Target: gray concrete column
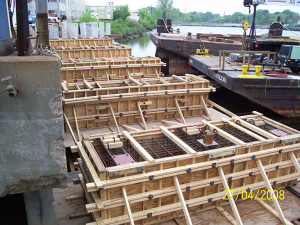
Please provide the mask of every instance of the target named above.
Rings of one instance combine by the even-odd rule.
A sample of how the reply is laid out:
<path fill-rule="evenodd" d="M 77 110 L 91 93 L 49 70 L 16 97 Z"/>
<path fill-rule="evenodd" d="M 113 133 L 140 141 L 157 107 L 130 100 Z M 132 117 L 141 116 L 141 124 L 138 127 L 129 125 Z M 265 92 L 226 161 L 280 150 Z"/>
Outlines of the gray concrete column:
<path fill-rule="evenodd" d="M 57 219 L 55 207 L 53 189 L 49 189 L 47 190 L 33 191 L 25 192 L 24 195 L 25 204 L 27 217 L 28 225 L 57 225 Z"/>

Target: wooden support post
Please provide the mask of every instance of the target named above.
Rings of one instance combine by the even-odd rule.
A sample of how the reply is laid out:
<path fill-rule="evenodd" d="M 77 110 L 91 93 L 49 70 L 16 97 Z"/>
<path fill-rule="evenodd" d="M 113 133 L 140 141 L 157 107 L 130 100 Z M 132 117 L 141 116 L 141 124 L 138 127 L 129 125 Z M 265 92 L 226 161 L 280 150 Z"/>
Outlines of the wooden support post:
<path fill-rule="evenodd" d="M 178 112 L 180 116 L 183 123 L 186 124 L 186 122 L 183 115 L 178 102 L 177 98 L 173 99 L 175 100 L 175 104 Z"/>
<path fill-rule="evenodd" d="M 154 158 L 137 142 L 127 131 L 122 131 L 123 134 L 125 138 L 129 140 L 132 146 L 142 157 L 144 159 L 147 161 L 152 162 L 154 162 Z"/>
<path fill-rule="evenodd" d="M 234 127 L 247 134 L 257 139 L 258 140 L 262 141 L 266 141 L 266 139 L 246 129 L 241 126 L 237 125 L 237 124 L 226 119 L 222 118 L 223 121 Z"/>
<path fill-rule="evenodd" d="M 263 166 L 260 159 L 256 159 L 256 162 L 258 166 L 260 173 L 263 179 L 268 190 L 269 191 L 273 194 L 274 192 L 272 186 L 270 182 Z M 272 198 L 272 200 L 274 204 L 276 210 L 278 214 L 279 218 L 282 223 L 285 223 L 285 218 L 282 211 L 280 206 L 278 202 L 275 198 Z"/>
<path fill-rule="evenodd" d="M 74 106 L 73 109 L 75 121 L 76 128 L 78 137 L 80 142 L 82 141 L 82 138 L 81 133 L 79 128 L 77 118 L 76 109 Z"/>
<path fill-rule="evenodd" d="M 258 127 L 243 120 L 237 117 L 233 117 L 233 118 L 235 121 L 239 121 L 241 125 L 242 125 L 261 135 L 270 139 L 277 139 L 279 138 L 274 135 Z"/>
<path fill-rule="evenodd" d="M 218 171 L 221 178 L 221 180 L 225 190 L 227 190 L 228 194 L 227 193 L 229 201 L 229 202 L 231 206 L 233 212 L 236 220 L 237 222 L 237 224 L 241 225 L 243 224 L 238 211 L 234 200 L 232 194 L 230 190 L 225 176 L 222 168 L 220 167 L 218 167 Z"/>
<path fill-rule="evenodd" d="M 71 126 L 65 113 L 63 113 L 64 118 L 71 133 L 73 139 L 76 144 L 78 141 L 76 138 Z"/>
<path fill-rule="evenodd" d="M 210 127 L 212 130 L 216 130 L 218 133 L 219 134 L 224 137 L 231 141 L 233 143 L 239 145 L 246 145 L 246 143 L 242 141 L 228 133 L 222 130 L 210 123 L 204 120 L 202 122 L 206 125 Z"/>
<path fill-rule="evenodd" d="M 237 225 L 237 223 L 235 219 L 228 213 L 223 209 L 225 208 L 220 207 L 222 206 L 216 205 L 216 209 L 232 224 L 235 225 Z"/>
<path fill-rule="evenodd" d="M 138 109 L 140 114 L 140 116 L 144 125 L 144 129 L 147 130 L 147 126 L 142 110 L 140 104 L 140 102 L 137 102 Z"/>
<path fill-rule="evenodd" d="M 61 84 L 63 91 L 64 92 L 68 92 L 68 89 L 66 84 L 65 81 L 62 81 Z"/>
<path fill-rule="evenodd" d="M 122 187 L 123 198 L 124 198 L 126 208 L 130 224 L 130 225 L 134 225 L 134 222 L 130 207 L 130 206 L 127 195 L 125 187 Z"/>
<path fill-rule="evenodd" d="M 174 176 L 174 181 L 177 191 L 181 204 L 184 214 L 186 221 L 188 225 L 192 225 L 192 223 L 188 209 L 187 210 L 187 205 L 184 198 L 179 182 L 177 176 Z"/>
<path fill-rule="evenodd" d="M 113 116 L 114 122 L 116 126 L 119 133 L 120 133 L 120 129 L 116 118 L 112 107 L 110 103 L 109 106 L 109 107 Z"/>
<path fill-rule="evenodd" d="M 212 120 L 211 116 L 206 104 L 205 103 L 205 102 L 202 95 L 201 96 L 201 102 L 203 105 L 206 113 L 209 119 Z"/>
<path fill-rule="evenodd" d="M 261 205 L 272 214 L 280 220 L 280 218 L 277 212 L 268 204 L 263 200 L 262 199 L 257 197 L 256 200 L 260 205 Z M 289 225 L 293 225 L 292 223 L 285 218 L 285 223 L 283 224 Z"/>
<path fill-rule="evenodd" d="M 166 127 L 161 126 L 159 127 L 164 134 L 165 135 L 170 139 L 183 150 L 188 154 L 196 154 L 197 152 L 188 145 L 175 135 L 166 128 Z"/>
<path fill-rule="evenodd" d="M 296 168 L 300 176 L 300 168 L 299 163 L 293 152 L 289 152 L 289 154 L 294 164 L 294 165 Z"/>
<path fill-rule="evenodd" d="M 181 81 L 186 83 L 188 81 L 184 79 L 183 78 L 176 75 L 172 75 L 172 78 L 177 79 L 175 80 Z"/>

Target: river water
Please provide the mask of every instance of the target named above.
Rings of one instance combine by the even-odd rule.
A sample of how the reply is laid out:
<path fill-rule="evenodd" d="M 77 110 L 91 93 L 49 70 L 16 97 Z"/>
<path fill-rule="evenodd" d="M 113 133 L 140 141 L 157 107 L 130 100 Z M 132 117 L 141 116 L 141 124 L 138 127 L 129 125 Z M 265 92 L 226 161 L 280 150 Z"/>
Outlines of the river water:
<path fill-rule="evenodd" d="M 285 118 L 271 111 L 266 108 L 254 103 L 247 99 L 224 88 L 218 88 L 216 93 L 210 93 L 210 99 L 215 102 L 236 114 L 241 114 L 256 111 L 260 112 L 269 117 L 273 119 L 300 130 L 300 119 L 291 118 L 291 119 Z M 132 48 L 132 55 L 137 57 L 146 56 L 155 56 L 156 47 L 150 39 L 150 35 L 148 31 L 148 33 L 144 33 L 141 37 L 136 38 L 129 41 L 120 42 L 127 45 Z M 182 33 L 192 32 L 192 34 L 201 33 L 233 34 L 243 34 L 242 28 L 234 27 L 212 27 L 190 26 L 172 26 L 175 31 L 178 27 Z M 300 36 L 300 32 L 290 31 L 283 31 L 283 36 Z M 257 35 L 268 33 L 268 29 L 257 29 L 256 32 Z M 156 32 L 154 30 L 150 32 Z"/>

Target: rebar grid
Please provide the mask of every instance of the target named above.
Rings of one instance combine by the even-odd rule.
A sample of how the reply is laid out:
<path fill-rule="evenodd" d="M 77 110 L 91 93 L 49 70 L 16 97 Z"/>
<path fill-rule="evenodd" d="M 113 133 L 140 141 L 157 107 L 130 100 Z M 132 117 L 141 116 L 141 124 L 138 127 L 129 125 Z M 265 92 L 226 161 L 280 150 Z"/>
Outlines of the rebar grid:
<path fill-rule="evenodd" d="M 196 151 L 203 151 L 210 150 L 223 147 L 233 146 L 235 144 L 226 139 L 216 133 L 214 135 L 214 141 L 218 144 L 216 145 L 206 146 L 200 143 L 199 141 L 203 139 L 205 130 L 200 130 L 200 134 L 190 135 L 183 130 L 182 128 L 177 128 L 179 129 L 175 129 L 175 135 L 185 142 L 187 144 Z"/>
<path fill-rule="evenodd" d="M 162 158 L 170 156 L 174 156 L 178 155 L 187 154 L 173 142 L 168 138 L 165 135 L 164 137 L 158 138 L 153 137 L 151 138 L 143 139 L 139 140 L 139 144 L 155 159 Z"/>
<path fill-rule="evenodd" d="M 248 143 L 249 142 L 257 141 L 257 139 L 251 136 L 236 128 L 232 126 L 227 123 L 225 123 L 224 126 L 220 127 L 218 127 L 228 133 L 244 142 Z"/>

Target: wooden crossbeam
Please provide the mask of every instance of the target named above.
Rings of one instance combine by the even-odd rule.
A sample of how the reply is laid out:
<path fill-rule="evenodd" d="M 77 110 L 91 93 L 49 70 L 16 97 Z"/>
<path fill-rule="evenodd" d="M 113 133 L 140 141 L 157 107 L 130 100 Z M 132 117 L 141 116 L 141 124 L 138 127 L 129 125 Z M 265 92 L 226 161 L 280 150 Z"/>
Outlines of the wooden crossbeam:
<path fill-rule="evenodd" d="M 148 161 L 150 162 L 154 162 L 154 158 L 137 142 L 127 131 L 122 131 L 123 134 L 126 139 L 129 140 L 133 148 L 141 155 L 143 159 Z"/>
<path fill-rule="evenodd" d="M 256 162 L 260 171 L 260 173 L 263 179 L 268 190 L 272 193 L 274 193 L 272 186 L 267 175 L 260 159 L 256 159 Z M 285 223 L 285 218 L 282 211 L 280 206 L 278 202 L 275 198 L 272 198 L 272 200 L 273 202 L 279 218 L 282 223 Z"/>
<path fill-rule="evenodd" d="M 218 205 L 216 205 L 216 209 L 232 224 L 235 225 L 237 225 L 237 223 L 235 219 L 228 213 L 226 212 L 224 208 Z"/>
<path fill-rule="evenodd" d="M 165 79 L 160 77 L 159 80 L 164 84 L 169 84 L 169 82 L 165 80 Z M 157 72 L 157 71 L 156 70 L 156 72 Z"/>
<path fill-rule="evenodd" d="M 185 82 L 187 82 L 187 80 L 183 79 L 183 78 L 176 75 L 172 75 L 173 78 L 180 81 Z"/>
<path fill-rule="evenodd" d="M 272 139 L 278 139 L 278 137 L 258 127 L 239 118 L 235 116 L 232 118 L 236 121 L 239 121 L 241 125 L 246 127 L 255 132 L 267 138 Z"/>
<path fill-rule="evenodd" d="M 238 225 L 242 225 L 243 224 L 238 211 L 234 200 L 230 189 L 227 182 L 226 178 L 223 171 L 222 167 L 218 167 L 218 171 L 221 178 L 222 182 L 223 185 L 225 190 L 227 190 L 228 194 L 227 193 L 229 201 L 229 202 L 231 206 L 233 212 L 237 223 Z"/>
<path fill-rule="evenodd" d="M 123 198 L 124 198 L 126 208 L 130 224 L 130 225 L 134 225 L 134 222 L 132 214 L 130 207 L 130 206 L 127 195 L 125 187 L 122 187 Z"/>
<path fill-rule="evenodd" d="M 166 127 L 161 126 L 159 127 L 162 132 L 177 145 L 184 151 L 189 154 L 196 154 L 197 152 L 188 145 L 175 135 L 166 128 Z"/>
<path fill-rule="evenodd" d="M 129 80 L 137 85 L 142 86 L 143 84 L 138 81 L 130 76 L 129 75 Z"/>
<path fill-rule="evenodd" d="M 208 100 L 208 104 L 209 104 L 223 112 L 230 116 L 235 116 L 237 115 L 233 113 L 219 105 L 214 102 L 213 102 L 210 100 Z"/>
<path fill-rule="evenodd" d="M 178 113 L 179 114 L 181 119 L 184 124 L 186 124 L 186 122 L 183 115 L 179 105 L 178 100 L 179 99 L 175 98 L 175 103 Z"/>
<path fill-rule="evenodd" d="M 177 176 L 174 176 L 174 181 L 177 191 L 181 204 L 181 206 L 183 210 L 186 221 L 188 225 L 192 225 L 192 223 L 189 212 L 187 208 L 187 204 L 186 203 L 182 192 L 181 189 Z"/>
<path fill-rule="evenodd" d="M 212 120 L 211 115 L 205 102 L 202 95 L 201 96 L 201 103 L 203 104 L 206 114 L 210 120 Z"/>
<path fill-rule="evenodd" d="M 280 220 L 280 218 L 277 212 L 278 211 L 276 211 L 268 204 L 263 200 L 261 198 L 257 197 L 256 200 L 260 205 L 261 205 L 273 215 Z M 293 225 L 292 223 L 285 218 L 285 223 L 283 224 L 289 225 Z"/>
<path fill-rule="evenodd" d="M 124 125 L 124 124 L 121 126 L 128 130 L 129 129 L 135 131 L 142 131 L 139 129 L 128 125 Z"/>
<path fill-rule="evenodd" d="M 119 133 L 120 133 L 120 129 L 115 115 L 112 107 L 110 103 L 109 106 L 111 112 L 113 116 L 114 122 L 116 126 Z"/>
<path fill-rule="evenodd" d="M 84 79 L 83 81 L 86 88 L 87 88 L 91 90 L 93 90 L 93 88 L 89 82 L 88 81 Z"/>
<path fill-rule="evenodd" d="M 293 162 L 293 163 L 297 170 L 300 176 L 300 166 L 298 161 L 293 152 L 289 152 L 289 154 Z"/>
<path fill-rule="evenodd" d="M 258 140 L 262 141 L 266 141 L 266 139 L 256 134 L 255 133 L 248 130 L 241 126 L 237 125 L 237 124 L 226 119 L 222 118 L 221 120 L 236 128 L 245 133 L 257 139 Z"/>
<path fill-rule="evenodd" d="M 140 115 L 141 118 L 144 126 L 144 130 L 145 128 L 147 131 L 147 126 L 142 110 L 140 104 L 140 102 L 137 102 L 137 104 Z"/>
<path fill-rule="evenodd" d="M 202 122 L 206 125 L 210 127 L 212 130 L 216 130 L 220 135 L 226 138 L 235 144 L 240 145 L 246 145 L 246 143 L 242 141 L 228 133 L 220 129 L 214 125 L 204 120 Z"/>

